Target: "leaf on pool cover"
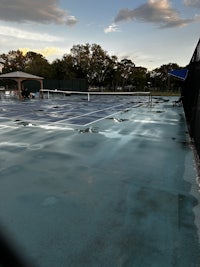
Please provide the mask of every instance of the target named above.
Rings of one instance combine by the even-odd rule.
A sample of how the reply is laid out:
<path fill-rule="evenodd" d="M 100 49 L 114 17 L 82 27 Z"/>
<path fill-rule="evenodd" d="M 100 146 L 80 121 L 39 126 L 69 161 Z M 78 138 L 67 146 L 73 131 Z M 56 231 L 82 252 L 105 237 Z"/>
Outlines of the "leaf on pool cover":
<path fill-rule="evenodd" d="M 81 133 L 98 133 L 98 129 L 96 128 L 88 127 L 84 129 L 79 129 L 78 132 Z"/>
<path fill-rule="evenodd" d="M 29 122 L 17 120 L 14 121 L 17 122 L 18 125 L 27 126 L 34 126 L 36 125 Z"/>

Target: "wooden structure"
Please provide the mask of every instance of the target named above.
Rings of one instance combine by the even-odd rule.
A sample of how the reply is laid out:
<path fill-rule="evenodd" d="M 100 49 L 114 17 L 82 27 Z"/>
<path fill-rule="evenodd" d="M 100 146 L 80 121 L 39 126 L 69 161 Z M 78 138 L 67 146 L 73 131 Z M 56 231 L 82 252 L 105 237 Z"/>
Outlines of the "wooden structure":
<path fill-rule="evenodd" d="M 44 78 L 20 71 L 14 71 L 16 72 L 5 73 L 7 74 L 2 74 L 0 75 L 0 79 L 9 79 L 13 80 L 17 82 L 17 87 L 18 93 L 20 100 L 22 97 L 22 88 L 23 90 L 22 82 L 26 80 L 35 80 L 39 82 L 40 84 L 40 90 L 43 89 L 43 80 Z"/>

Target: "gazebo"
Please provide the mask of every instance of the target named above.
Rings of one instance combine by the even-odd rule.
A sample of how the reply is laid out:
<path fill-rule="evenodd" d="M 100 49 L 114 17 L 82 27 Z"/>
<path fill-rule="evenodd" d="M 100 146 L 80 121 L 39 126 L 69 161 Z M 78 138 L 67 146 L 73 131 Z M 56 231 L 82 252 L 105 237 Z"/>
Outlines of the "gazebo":
<path fill-rule="evenodd" d="M 20 71 L 14 71 L 16 72 L 5 73 L 7 74 L 2 74 L 0 75 L 0 79 L 9 79 L 13 80 L 17 82 L 17 87 L 18 93 L 20 100 L 22 97 L 22 93 L 21 95 L 22 89 L 22 82 L 26 80 L 34 80 L 39 81 L 40 85 L 40 89 L 43 89 L 43 80 L 44 78 Z"/>

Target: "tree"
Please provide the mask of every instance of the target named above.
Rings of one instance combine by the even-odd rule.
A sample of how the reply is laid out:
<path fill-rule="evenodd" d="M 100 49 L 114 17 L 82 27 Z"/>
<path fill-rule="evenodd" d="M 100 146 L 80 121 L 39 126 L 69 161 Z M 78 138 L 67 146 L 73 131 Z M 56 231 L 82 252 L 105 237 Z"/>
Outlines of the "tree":
<path fill-rule="evenodd" d="M 137 90 L 142 91 L 140 90 L 145 90 L 148 84 L 148 75 L 149 77 L 147 69 L 143 67 L 136 67 L 134 68 L 133 79 L 133 84 L 136 89 L 137 87 Z"/>
<path fill-rule="evenodd" d="M 19 50 L 15 51 L 13 50 L 6 54 L 5 53 L 0 55 L 0 63 L 2 67 L 2 73 L 6 73 L 16 71 L 23 71 L 25 67 L 26 61 L 26 59 L 21 51 Z"/>
<path fill-rule="evenodd" d="M 180 67 L 175 63 L 168 63 L 163 65 L 158 68 L 154 69 L 151 73 L 151 78 L 153 86 L 157 89 L 163 90 L 168 89 L 169 85 L 168 72 L 174 69 L 179 69 Z"/>
<path fill-rule="evenodd" d="M 89 85 L 106 87 L 114 90 L 118 87 L 122 87 L 124 90 L 126 86 L 133 86 L 140 90 L 144 89 L 148 83 L 153 87 L 161 90 L 164 89 L 179 87 L 179 81 L 172 77 L 169 82 L 168 72 L 171 70 L 181 68 L 175 63 L 166 64 L 149 72 L 143 67 L 136 67 L 132 60 L 124 58 L 120 62 L 115 55 L 110 56 L 100 45 L 87 43 L 83 45 L 78 44 L 72 47 L 69 54 L 64 54 L 62 59 L 56 59 L 50 64 L 43 55 L 30 51 L 25 55 L 19 50 L 15 51 L 11 51 L 7 54 L 0 54 L 0 68 L 3 73 L 15 71 L 24 71 L 39 76 L 50 79 L 57 79 L 61 80 L 66 79 L 86 79 Z M 132 90 L 133 88 L 129 88 L 127 89 Z"/>
<path fill-rule="evenodd" d="M 97 85 L 102 86 L 103 86 L 108 73 L 111 66 L 113 66 L 113 58 L 110 57 L 107 53 L 107 52 L 102 49 L 100 45 L 94 44 L 91 47 L 91 52 L 90 71 L 90 82 L 92 81 L 96 83 Z"/>
<path fill-rule="evenodd" d="M 55 79 L 60 79 L 58 80 L 67 79 L 73 79 L 78 78 L 78 76 L 73 65 L 73 59 L 72 55 L 68 54 L 65 54 L 61 60 L 60 59 L 56 59 L 56 60 L 52 62 L 51 67 L 52 65 L 52 78 Z"/>
<path fill-rule="evenodd" d="M 90 57 L 91 59 L 90 50 L 90 46 L 87 42 L 85 45 L 74 45 L 71 50 L 72 61 L 72 65 L 76 74 L 76 77 L 79 78 L 87 79 L 88 81 L 88 77 L 90 62 Z"/>
<path fill-rule="evenodd" d="M 109 61 L 109 65 L 106 71 L 106 75 L 104 80 L 104 84 L 106 87 L 115 91 L 118 85 L 117 72 L 118 60 L 117 56 L 113 56 L 115 55 L 111 56 Z"/>
<path fill-rule="evenodd" d="M 93 44 L 91 45 L 87 43 L 88 44 L 82 45 L 78 45 L 74 46 L 71 50 L 71 55 L 73 59 L 73 67 L 77 78 L 83 78 L 87 79 L 88 83 L 88 84 L 93 85 L 101 86 L 105 85 L 105 81 L 110 70 L 113 65 L 113 58 L 110 57 L 106 51 L 102 49 L 101 45 Z"/>
<path fill-rule="evenodd" d="M 116 62 L 115 67 L 115 85 L 116 83 L 117 87 L 121 87 L 123 88 L 127 85 L 131 85 L 133 81 L 133 77 L 135 66 L 135 64 L 131 61 L 133 60 L 127 59 L 122 59 L 120 62 Z"/>
<path fill-rule="evenodd" d="M 41 76 L 46 78 L 50 78 L 51 76 L 51 66 L 47 60 L 40 54 L 30 51 L 26 53 L 25 58 L 25 62 L 24 71 L 30 73 L 34 75 Z"/>

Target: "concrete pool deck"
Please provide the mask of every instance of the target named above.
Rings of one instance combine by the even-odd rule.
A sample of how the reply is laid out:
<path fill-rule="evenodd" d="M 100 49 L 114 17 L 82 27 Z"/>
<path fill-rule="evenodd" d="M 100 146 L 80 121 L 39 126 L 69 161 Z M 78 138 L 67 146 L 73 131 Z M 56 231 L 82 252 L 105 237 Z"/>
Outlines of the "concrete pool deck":
<path fill-rule="evenodd" d="M 144 105 L 131 105 L 126 109 L 118 110 L 101 120 L 97 119 L 88 125 L 72 124 L 55 127 L 40 127 L 42 122 L 34 121 L 33 117 L 22 112 L 17 118 L 8 105 L 2 107 L 0 118 L 1 137 L 0 146 L 1 173 L 0 180 L 0 217 L 1 225 L 20 252 L 30 259 L 34 266 L 45 267 L 116 267 L 120 266 L 133 267 L 195 267 L 200 266 L 200 248 L 199 244 L 200 226 L 200 199 L 196 166 L 182 107 L 173 107 L 172 103 L 173 99 L 167 99 L 158 98 L 153 100 L 152 106 Z M 20 123 L 31 119 L 31 124 Z"/>

